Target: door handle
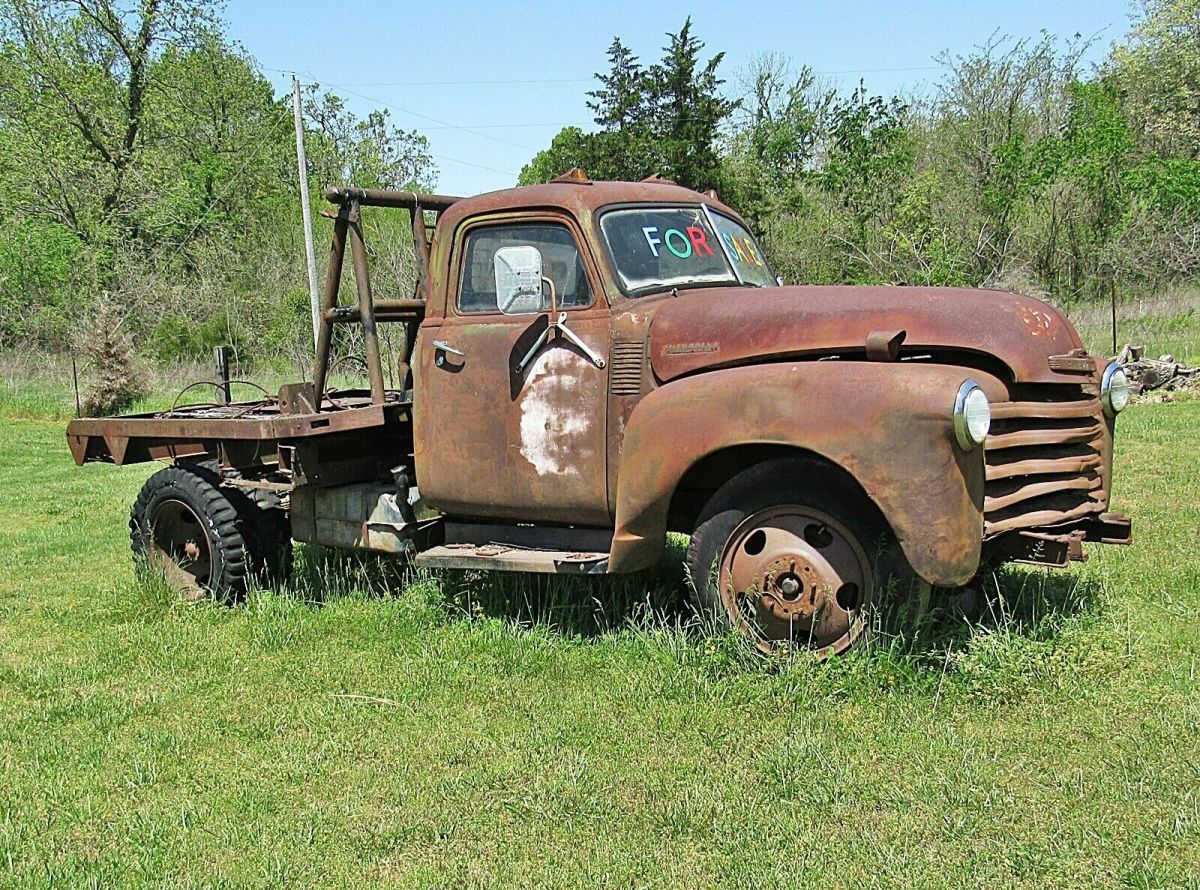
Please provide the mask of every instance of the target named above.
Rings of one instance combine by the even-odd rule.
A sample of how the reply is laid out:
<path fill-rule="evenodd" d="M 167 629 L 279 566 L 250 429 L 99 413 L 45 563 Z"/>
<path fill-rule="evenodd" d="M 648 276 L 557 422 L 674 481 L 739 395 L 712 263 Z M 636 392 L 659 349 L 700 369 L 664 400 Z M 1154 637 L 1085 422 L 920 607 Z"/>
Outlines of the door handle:
<path fill-rule="evenodd" d="M 435 360 L 435 365 L 440 367 L 444 365 L 446 361 L 446 354 L 448 353 L 461 357 L 465 356 L 464 352 L 455 348 L 450 346 L 446 341 L 440 340 L 434 340 L 432 344 L 437 354 Z"/>

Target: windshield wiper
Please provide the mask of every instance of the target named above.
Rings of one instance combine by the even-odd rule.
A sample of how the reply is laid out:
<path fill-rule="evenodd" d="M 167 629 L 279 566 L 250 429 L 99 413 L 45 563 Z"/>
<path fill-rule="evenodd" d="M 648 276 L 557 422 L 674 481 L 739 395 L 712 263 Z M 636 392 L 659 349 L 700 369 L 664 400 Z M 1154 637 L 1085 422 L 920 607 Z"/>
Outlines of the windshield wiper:
<path fill-rule="evenodd" d="M 719 281 L 689 282 L 685 281 L 671 284 L 653 285 L 644 290 L 631 291 L 627 294 L 632 297 L 642 297 L 653 296 L 678 290 L 678 291 L 719 287 L 737 287 L 741 284 L 736 281 Z"/>

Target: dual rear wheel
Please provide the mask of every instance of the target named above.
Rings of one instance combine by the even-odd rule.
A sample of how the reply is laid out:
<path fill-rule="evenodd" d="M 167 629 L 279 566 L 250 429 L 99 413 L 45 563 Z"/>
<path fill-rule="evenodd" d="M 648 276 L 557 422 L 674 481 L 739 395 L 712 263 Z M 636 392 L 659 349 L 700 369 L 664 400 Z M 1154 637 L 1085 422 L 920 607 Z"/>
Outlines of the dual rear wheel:
<path fill-rule="evenodd" d="M 173 465 L 158 471 L 145 484 L 134 505 L 130 518 L 131 546 L 134 554 L 162 573 L 170 586 L 190 600 L 208 596 L 229 600 L 242 595 L 252 583 L 274 584 L 286 577 L 291 557 L 291 538 L 286 516 L 277 496 L 264 490 L 251 492 L 223 485 L 217 472 L 203 465 Z"/>

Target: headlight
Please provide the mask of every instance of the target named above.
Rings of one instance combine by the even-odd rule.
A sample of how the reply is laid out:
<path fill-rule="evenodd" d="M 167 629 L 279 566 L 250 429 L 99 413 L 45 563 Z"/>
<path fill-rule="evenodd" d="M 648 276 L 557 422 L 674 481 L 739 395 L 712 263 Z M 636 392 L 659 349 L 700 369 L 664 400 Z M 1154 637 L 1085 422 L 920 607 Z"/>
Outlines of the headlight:
<path fill-rule="evenodd" d="M 986 395 L 975 380 L 969 379 L 962 384 L 957 394 L 954 406 L 953 417 L 955 436 L 960 446 L 968 451 L 983 443 L 989 432 L 991 420 L 990 403 Z"/>
<path fill-rule="evenodd" d="M 1114 416 L 1125 408 L 1129 404 L 1131 393 L 1128 378 L 1121 366 L 1115 362 L 1107 366 L 1103 374 L 1101 385 L 1101 398 L 1105 411 Z"/>

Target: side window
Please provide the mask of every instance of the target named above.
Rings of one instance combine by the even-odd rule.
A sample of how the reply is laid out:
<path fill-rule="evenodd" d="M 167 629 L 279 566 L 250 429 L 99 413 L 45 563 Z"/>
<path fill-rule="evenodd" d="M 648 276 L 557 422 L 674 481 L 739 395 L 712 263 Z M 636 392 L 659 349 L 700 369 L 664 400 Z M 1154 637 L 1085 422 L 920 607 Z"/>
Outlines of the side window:
<path fill-rule="evenodd" d="M 584 265 L 573 236 L 565 226 L 549 223 L 499 225 L 472 230 L 467 236 L 463 250 L 464 260 L 457 305 L 462 313 L 498 312 L 494 258 L 496 252 L 503 247 L 524 245 L 536 247 L 541 254 L 543 276 L 554 282 L 558 305 L 562 308 L 582 307 L 592 303 L 592 296 Z M 544 294 L 544 308 L 549 308 L 548 288 Z"/>

